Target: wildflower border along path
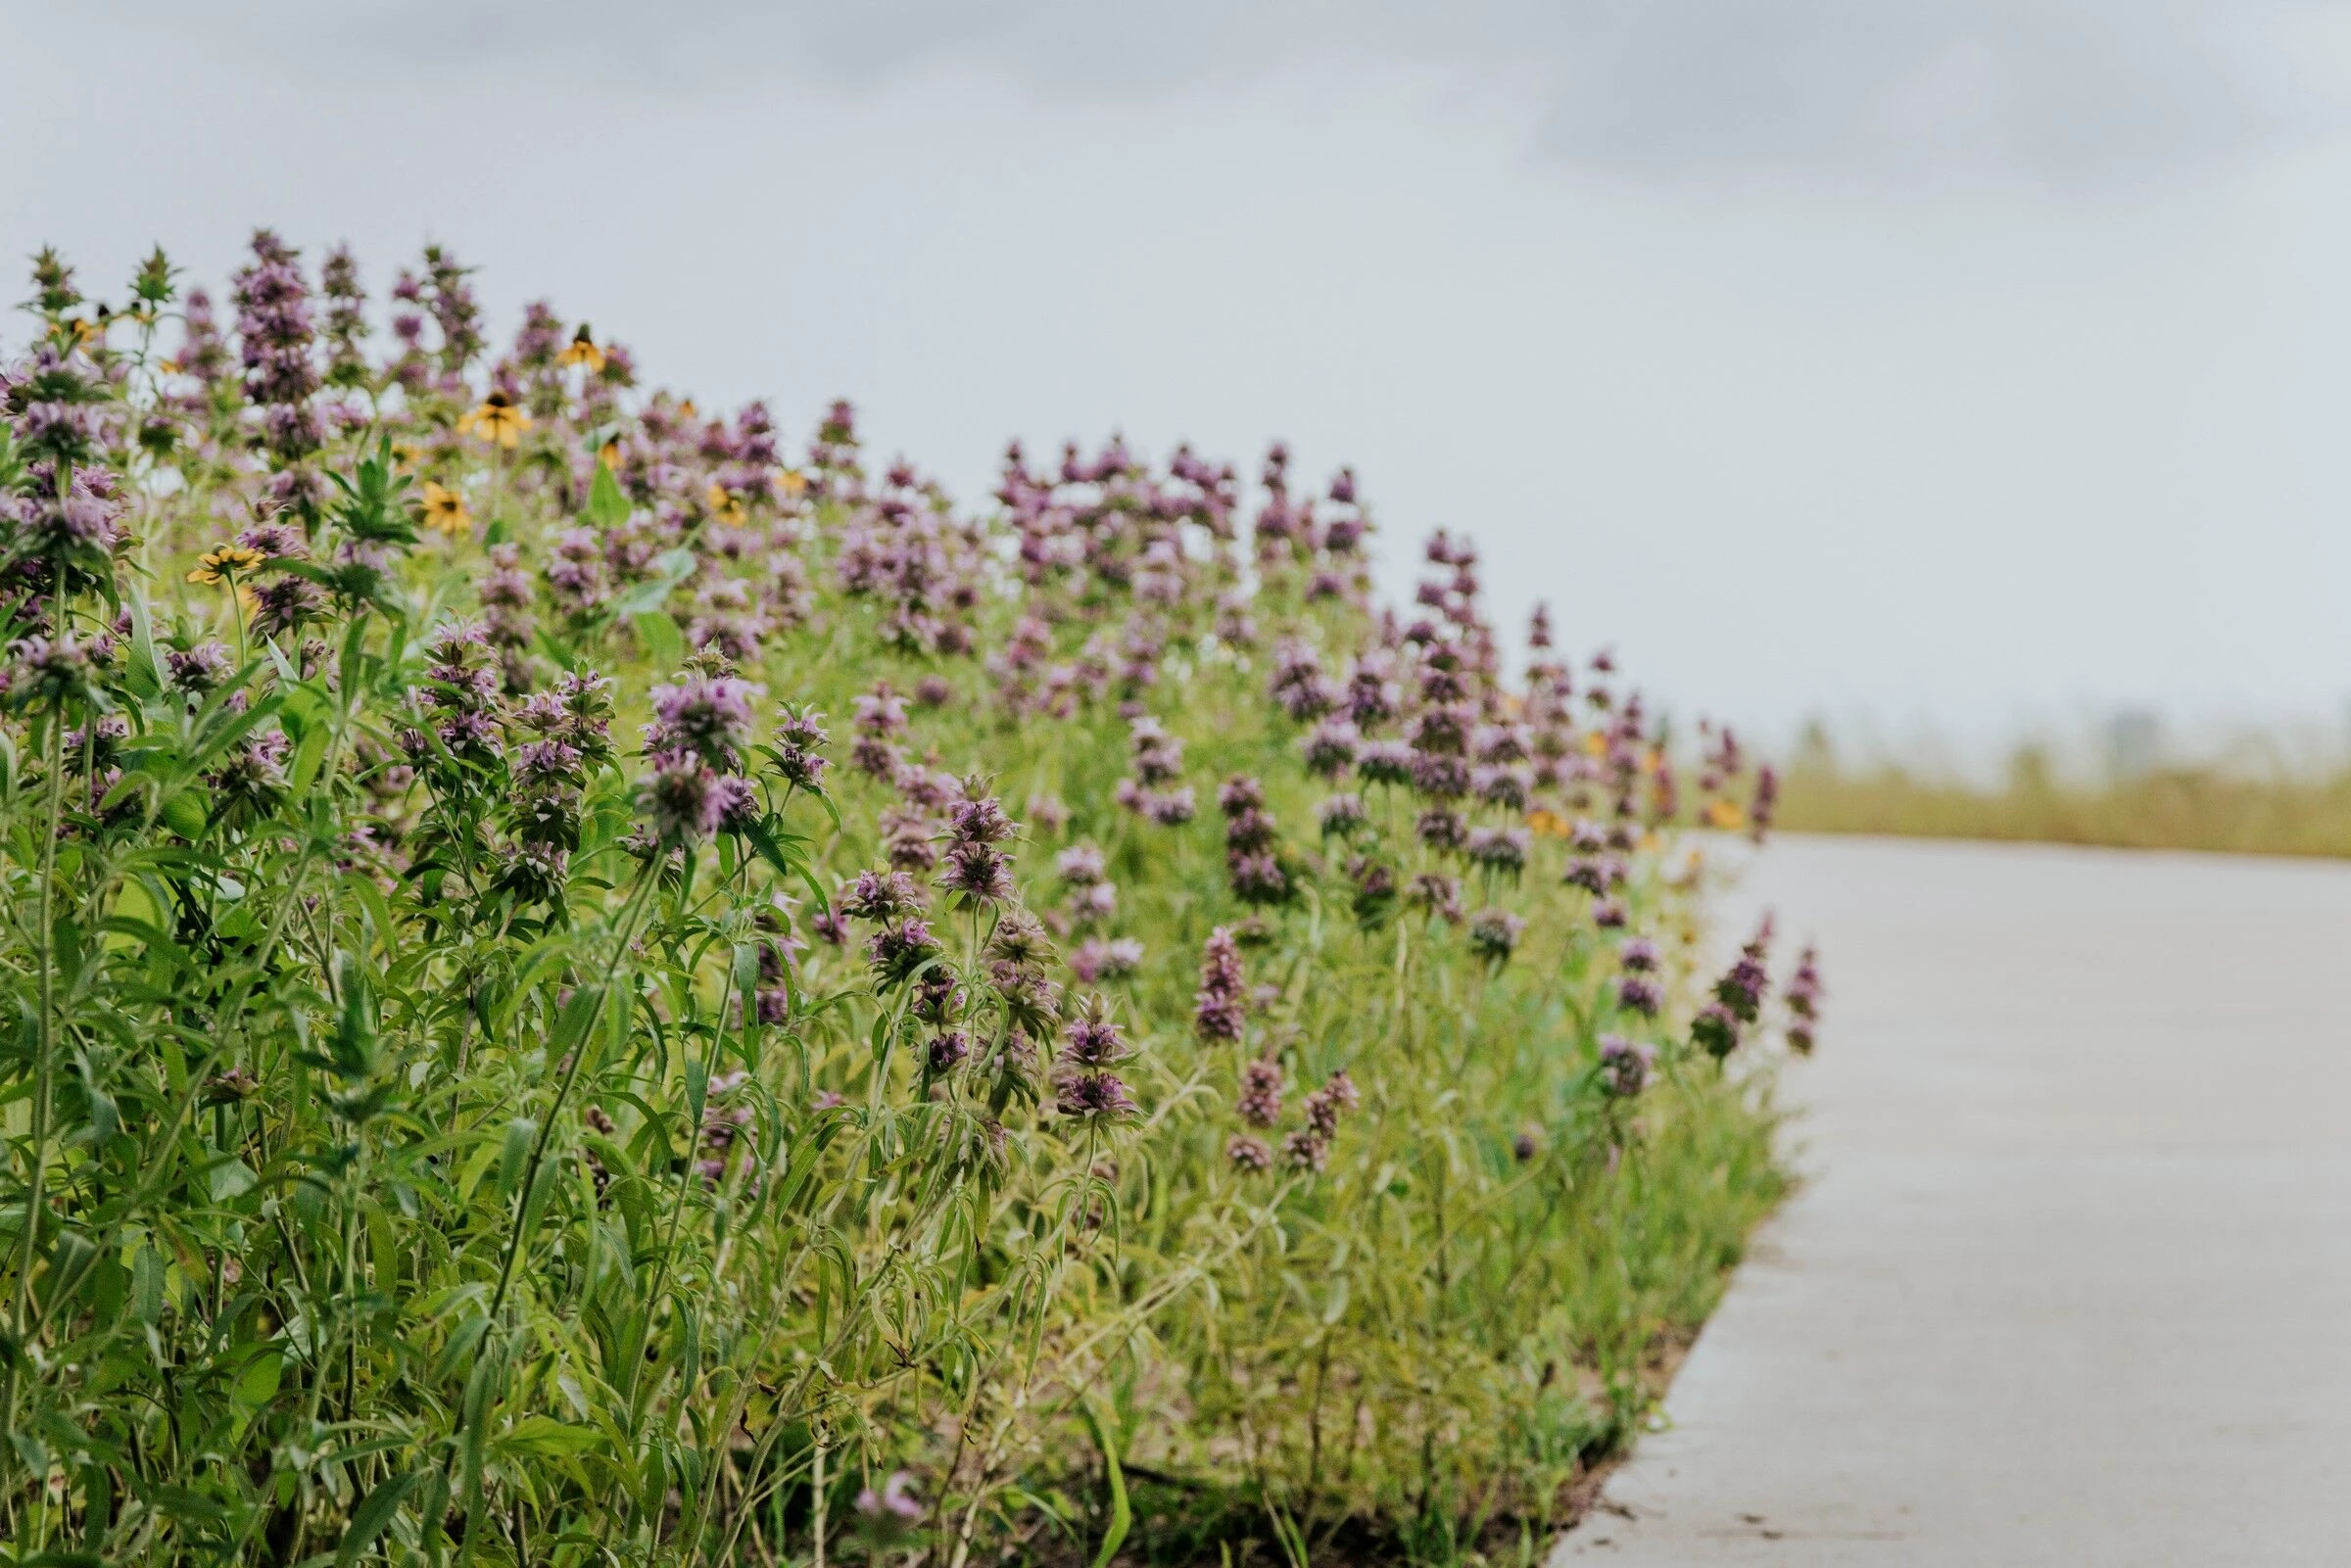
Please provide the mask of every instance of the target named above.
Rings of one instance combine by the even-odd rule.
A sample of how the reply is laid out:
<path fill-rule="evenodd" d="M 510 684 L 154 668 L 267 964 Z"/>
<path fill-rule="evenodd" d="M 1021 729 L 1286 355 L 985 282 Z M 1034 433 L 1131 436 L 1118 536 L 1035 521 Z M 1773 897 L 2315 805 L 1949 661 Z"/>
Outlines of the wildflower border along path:
<path fill-rule="evenodd" d="M 1651 1435 L 1553 1560 L 1642 1564 L 1968 1565 L 2338 1564 L 2351 1559 L 2351 1344 L 2341 1327 L 2351 1315 L 2351 1068 L 2339 976 L 2351 945 L 2351 870 L 2201 856 L 1799 837 L 1773 844 L 1747 888 L 1837 954 L 1834 1047 L 1789 1084 L 1807 1104 L 1796 1126 L 1809 1184 L 1767 1228 L 1669 1394 L 1670 1428 Z"/>
<path fill-rule="evenodd" d="M 1810 1048 L 1818 968 L 1762 928 L 1719 971 L 1697 946 L 1710 886 L 1681 826 L 1767 827 L 1777 784 L 1722 728 L 1667 726 L 1603 654 L 1570 667 L 1539 614 L 1511 678 L 1467 542 L 1438 533 L 1411 605 L 1371 596 L 1372 519 L 1348 470 L 1311 488 L 1277 446 L 1251 480 L 1191 451 L 1008 451 L 992 497 L 957 502 L 907 460 L 875 460 L 842 403 L 795 451 L 763 404 L 721 416 L 641 382 L 626 349 L 532 305 L 506 351 L 492 347 L 464 266 L 438 247 L 392 278 L 380 341 L 357 259 L 259 233 L 218 308 L 157 252 L 110 298 L 39 256 L 21 352 L 0 347 L 0 1563 L 822 1564 L 1460 1562 L 1496 1544 L 1531 1557 L 1652 1403 L 1659 1353 L 1686 1342 L 1785 1184 L 1767 1091 L 1782 1051 Z"/>

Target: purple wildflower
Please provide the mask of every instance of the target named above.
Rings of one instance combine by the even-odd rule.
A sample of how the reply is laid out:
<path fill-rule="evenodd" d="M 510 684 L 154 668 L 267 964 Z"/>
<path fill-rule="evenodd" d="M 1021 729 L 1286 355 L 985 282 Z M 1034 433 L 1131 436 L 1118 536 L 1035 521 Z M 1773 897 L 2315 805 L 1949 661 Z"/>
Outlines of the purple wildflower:
<path fill-rule="evenodd" d="M 922 909 L 922 896 L 915 881 L 903 872 L 868 871 L 860 873 L 851 885 L 840 894 L 839 910 L 847 917 L 870 921 L 888 921 Z"/>
<path fill-rule="evenodd" d="M 1153 822 L 1164 827 L 1175 827 L 1190 822 L 1196 814 L 1194 791 L 1188 784 L 1173 790 L 1149 793 L 1143 800 L 1142 811 Z"/>
<path fill-rule="evenodd" d="M 945 853 L 946 866 L 939 878 L 939 885 L 969 905 L 994 904 L 1012 899 L 1016 893 L 1011 872 L 1012 859 L 985 841 L 957 841 L 950 844 Z"/>
<path fill-rule="evenodd" d="M 1737 1047 L 1741 1038 L 1740 1021 L 1731 1010 L 1719 1001 L 1705 1003 L 1692 1022 L 1692 1039 L 1719 1061 Z"/>
<path fill-rule="evenodd" d="M 1139 1112 L 1123 1081 L 1113 1072 L 1093 1072 L 1065 1077 L 1056 1084 L 1056 1109 L 1064 1117 L 1111 1121 L 1128 1119 Z"/>
<path fill-rule="evenodd" d="M 948 806 L 948 830 L 951 837 L 959 843 L 985 844 L 1000 841 L 1013 835 L 1018 828 L 1005 813 L 995 796 L 968 795 Z"/>
<path fill-rule="evenodd" d="M 1464 846 L 1466 858 L 1474 865 L 1494 874 L 1514 878 L 1522 872 L 1527 858 L 1529 835 L 1526 830 L 1518 828 L 1477 828 L 1468 832 Z"/>
<path fill-rule="evenodd" d="M 939 953 L 940 947 L 926 922 L 918 917 L 909 916 L 883 927 L 868 939 L 869 962 L 886 984 L 902 981 Z"/>
<path fill-rule="evenodd" d="M 1823 993 L 1814 947 L 1806 946 L 1800 954 L 1798 967 L 1785 987 L 1784 996 L 1790 1019 L 1786 1031 L 1790 1046 L 1800 1054 L 1809 1054 L 1814 1044 L 1819 1001 Z"/>
<path fill-rule="evenodd" d="M 1626 974 L 1620 979 L 1618 989 L 1618 1003 L 1622 1008 L 1646 1017 L 1655 1017 L 1662 1005 L 1662 994 L 1655 982 L 1640 974 Z"/>
<path fill-rule="evenodd" d="M 1261 1173 L 1271 1168 L 1273 1158 L 1272 1151 L 1262 1138 L 1246 1134 L 1236 1134 L 1227 1141 L 1225 1152 L 1228 1163 L 1238 1171 Z"/>
<path fill-rule="evenodd" d="M 913 1493 L 914 1479 L 906 1470 L 896 1470 L 888 1477 L 879 1492 L 870 1487 L 863 1489 L 854 1500 L 857 1511 L 876 1522 L 909 1525 L 919 1522 L 926 1512 L 925 1504 Z"/>
<path fill-rule="evenodd" d="M 1471 951 L 1486 962 L 1498 966 L 1508 962 L 1518 944 L 1526 924 L 1523 918 L 1505 911 L 1488 910 L 1480 912 L 1470 923 L 1468 940 Z"/>
<path fill-rule="evenodd" d="M 1260 1127 L 1271 1127 L 1279 1120 L 1283 1104 L 1281 1070 L 1276 1063 L 1262 1058 L 1249 1061 L 1243 1068 L 1234 1109 L 1244 1120 Z"/>
<path fill-rule="evenodd" d="M 1360 733 L 1356 725 L 1345 718 L 1331 717 L 1322 720 L 1300 743 L 1308 770 L 1321 777 L 1337 778 L 1354 764 L 1361 742 Z"/>
<path fill-rule="evenodd" d="M 234 673 L 234 662 L 230 650 L 219 641 L 208 641 L 186 650 L 168 649 L 164 656 L 168 672 L 173 685 L 188 692 L 201 693 L 215 689 Z"/>
<path fill-rule="evenodd" d="M 830 737 L 821 722 L 823 715 L 807 708 L 787 704 L 780 710 L 771 760 L 778 775 L 794 787 L 819 791 L 828 762 L 822 752 Z"/>
<path fill-rule="evenodd" d="M 1603 1089 L 1613 1098 L 1631 1098 L 1640 1094 L 1647 1083 L 1655 1061 L 1655 1049 L 1652 1044 L 1631 1042 L 1616 1034 L 1603 1034 L 1599 1041 L 1599 1061 Z"/>
<path fill-rule="evenodd" d="M 1451 924 L 1458 924 L 1463 917 L 1459 884 L 1455 879 L 1436 874 L 1422 873 L 1415 876 L 1408 893 L 1408 899 L 1415 907 Z"/>
<path fill-rule="evenodd" d="M 692 843 L 708 837 L 719 829 L 723 818 L 734 802 L 719 786 L 722 777 L 708 769 L 699 756 L 688 750 L 658 752 L 652 759 L 652 772 L 641 789 L 642 805 L 651 820 L 656 837 L 664 844 Z"/>
<path fill-rule="evenodd" d="M 656 686 L 651 692 L 655 721 L 644 729 L 648 752 L 693 751 L 713 769 L 730 772 L 740 767 L 752 716 L 752 699 L 757 689 L 744 681 L 725 676 L 696 676 L 679 684 Z"/>
<path fill-rule="evenodd" d="M 281 638 L 325 612 L 328 600 L 324 590 L 305 577 L 283 576 L 265 582 L 254 590 L 254 630 L 264 638 Z"/>
<path fill-rule="evenodd" d="M 1195 998 L 1195 1030 L 1203 1040 L 1232 1042 L 1241 1039 L 1246 1017 L 1244 998 L 1246 979 L 1238 948 L 1227 927 L 1214 929 L 1204 945 L 1200 983 Z"/>
<path fill-rule="evenodd" d="M 1360 1093 L 1344 1069 L 1333 1071 L 1322 1087 L 1309 1094 L 1305 1103 L 1305 1115 L 1309 1126 L 1319 1138 L 1326 1141 L 1334 1137 L 1343 1115 L 1356 1109 L 1360 1103 Z"/>
<path fill-rule="evenodd" d="M 1367 822 L 1367 813 L 1362 797 L 1351 792 L 1327 796 L 1319 807 L 1319 828 L 1323 835 L 1345 837 L 1362 829 Z"/>
<path fill-rule="evenodd" d="M 968 1058 L 971 1048 L 970 1036 L 960 1029 L 949 1029 L 935 1036 L 929 1043 L 927 1049 L 927 1065 L 932 1074 L 940 1075 L 950 1072 Z"/>

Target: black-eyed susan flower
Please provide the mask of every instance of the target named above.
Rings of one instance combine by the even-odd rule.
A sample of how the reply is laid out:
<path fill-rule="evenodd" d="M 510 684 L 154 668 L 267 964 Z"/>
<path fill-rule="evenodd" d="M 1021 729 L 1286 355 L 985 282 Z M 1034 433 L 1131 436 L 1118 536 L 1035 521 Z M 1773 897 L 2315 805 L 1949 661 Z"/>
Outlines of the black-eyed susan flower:
<path fill-rule="evenodd" d="M 454 538 L 469 531 L 472 521 L 461 492 L 433 482 L 426 482 L 422 503 L 425 525 Z"/>
<path fill-rule="evenodd" d="M 729 526 L 743 526 L 747 520 L 747 514 L 742 500 L 715 482 L 706 489 L 705 501 L 712 515 L 720 522 Z"/>
<path fill-rule="evenodd" d="M 807 491 L 807 481 L 804 475 L 794 469 L 786 468 L 777 473 L 772 480 L 773 487 L 780 498 L 788 501 L 798 499 Z"/>
<path fill-rule="evenodd" d="M 617 472 L 621 463 L 621 451 L 619 441 L 616 437 L 606 441 L 600 449 L 599 454 L 600 460 L 606 469 Z"/>
<path fill-rule="evenodd" d="M 533 422 L 509 394 L 495 390 L 488 394 L 480 404 L 459 417 L 456 428 L 460 434 L 471 434 L 495 445 L 510 450 L 518 445 L 521 432 Z"/>
<path fill-rule="evenodd" d="M 589 324 L 581 323 L 569 345 L 556 355 L 556 363 L 563 367 L 582 366 L 591 374 L 601 372 L 606 362 L 606 354 L 593 339 Z"/>
<path fill-rule="evenodd" d="M 235 543 L 224 543 L 215 546 L 200 557 L 198 566 L 187 574 L 187 582 L 214 585 L 233 578 L 236 574 L 251 570 L 263 564 L 267 558 L 263 551 Z"/>

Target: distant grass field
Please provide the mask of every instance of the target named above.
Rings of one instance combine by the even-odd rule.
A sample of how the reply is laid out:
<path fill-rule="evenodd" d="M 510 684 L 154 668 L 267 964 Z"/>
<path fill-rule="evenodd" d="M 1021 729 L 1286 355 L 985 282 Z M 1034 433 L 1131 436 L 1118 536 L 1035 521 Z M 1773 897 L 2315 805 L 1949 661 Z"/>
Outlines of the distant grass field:
<path fill-rule="evenodd" d="M 2219 766 L 2163 768 L 2132 779 L 2092 784 L 2060 780 L 2039 752 L 2020 751 L 1997 788 L 1932 779 L 1891 763 L 1855 768 L 1815 753 L 1799 757 L 1785 779 L 1778 823 L 1787 831 L 1891 834 L 2303 856 L 2351 857 L 2351 774 L 2305 778 L 2245 776 Z"/>

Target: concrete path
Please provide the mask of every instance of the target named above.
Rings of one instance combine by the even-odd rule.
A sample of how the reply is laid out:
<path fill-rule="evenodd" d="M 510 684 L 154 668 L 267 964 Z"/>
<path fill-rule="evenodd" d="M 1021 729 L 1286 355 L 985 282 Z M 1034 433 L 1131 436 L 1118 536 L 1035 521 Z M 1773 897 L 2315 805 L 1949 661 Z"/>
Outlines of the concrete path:
<path fill-rule="evenodd" d="M 1669 1394 L 1670 1428 L 1647 1437 L 1590 1520 L 1562 1541 L 1553 1563 L 1982 1568 L 2351 1564 L 2351 867 L 2211 857 L 1794 837 L 1761 857 L 1742 897 L 1777 908 L 1785 937 L 1818 936 L 1830 997 L 1821 1055 L 1792 1074 L 1807 1186 L 1767 1228 Z"/>

